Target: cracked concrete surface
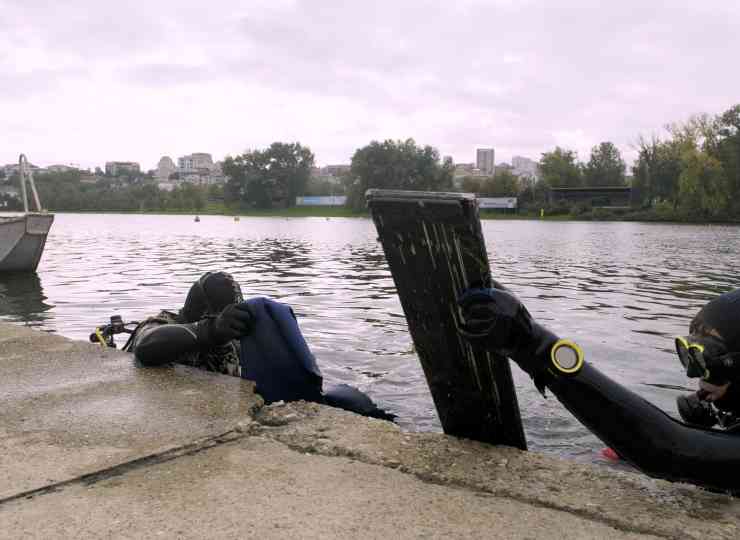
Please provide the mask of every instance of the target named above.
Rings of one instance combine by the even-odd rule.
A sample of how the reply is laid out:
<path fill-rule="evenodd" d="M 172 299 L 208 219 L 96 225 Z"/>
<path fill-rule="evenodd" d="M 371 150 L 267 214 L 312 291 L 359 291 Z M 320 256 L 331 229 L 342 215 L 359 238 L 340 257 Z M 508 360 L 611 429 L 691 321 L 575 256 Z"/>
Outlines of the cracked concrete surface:
<path fill-rule="evenodd" d="M 129 355 L 11 325 L 0 325 L 0 529 L 5 537 L 161 537 L 370 538 L 383 537 L 524 538 L 737 538 L 740 521 L 740 501 L 691 486 L 650 479 L 640 475 L 569 462 L 538 454 L 457 439 L 439 434 L 404 433 L 393 424 L 310 403 L 276 404 L 265 408 L 249 382 L 178 367 L 153 370 L 134 368 Z"/>

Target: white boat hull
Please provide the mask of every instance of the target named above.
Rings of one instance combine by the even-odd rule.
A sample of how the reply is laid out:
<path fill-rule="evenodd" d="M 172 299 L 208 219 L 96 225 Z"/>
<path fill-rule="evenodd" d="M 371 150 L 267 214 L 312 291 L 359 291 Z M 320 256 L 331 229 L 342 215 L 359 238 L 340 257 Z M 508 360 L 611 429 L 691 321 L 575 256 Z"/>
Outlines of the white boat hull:
<path fill-rule="evenodd" d="M 0 271 L 35 271 L 39 263 L 45 244 L 47 236 L 54 219 L 54 215 L 45 213 L 30 213 L 23 215 L 0 217 Z"/>

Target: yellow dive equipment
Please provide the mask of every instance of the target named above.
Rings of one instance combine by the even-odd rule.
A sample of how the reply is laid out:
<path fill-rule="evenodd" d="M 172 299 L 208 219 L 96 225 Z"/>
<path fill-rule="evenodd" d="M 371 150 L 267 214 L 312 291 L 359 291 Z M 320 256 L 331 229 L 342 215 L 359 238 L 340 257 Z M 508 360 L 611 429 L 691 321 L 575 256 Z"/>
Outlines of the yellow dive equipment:
<path fill-rule="evenodd" d="M 710 376 L 704 356 L 705 349 L 703 344 L 690 342 L 684 337 L 680 336 L 675 338 L 675 346 L 680 361 L 687 372 L 687 376 L 691 378 L 700 377 L 707 380 Z"/>
<path fill-rule="evenodd" d="M 577 373 L 582 368 L 584 360 L 584 354 L 581 348 L 575 342 L 565 339 L 559 339 L 552 347 L 550 353 L 551 362 L 556 371 L 563 374 L 570 375 Z"/>
<path fill-rule="evenodd" d="M 107 347 L 107 342 L 104 336 L 99 327 L 96 327 L 95 331 L 94 333 L 98 340 L 98 341 L 103 348 Z"/>

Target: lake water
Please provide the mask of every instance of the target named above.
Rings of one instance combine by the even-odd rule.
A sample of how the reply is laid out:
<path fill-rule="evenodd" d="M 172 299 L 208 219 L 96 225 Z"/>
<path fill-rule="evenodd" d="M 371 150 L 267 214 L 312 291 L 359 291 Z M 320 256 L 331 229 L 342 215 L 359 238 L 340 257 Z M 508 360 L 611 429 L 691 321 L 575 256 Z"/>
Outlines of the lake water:
<path fill-rule="evenodd" d="M 236 276 L 246 296 L 265 295 L 293 305 L 307 340 L 328 382 L 347 382 L 362 388 L 383 406 L 399 416 L 399 424 L 407 430 L 441 430 L 419 363 L 414 355 L 401 307 L 370 219 L 310 218 L 240 218 L 202 216 L 198 224 L 189 216 L 92 215 L 57 214 L 37 276 L 0 276 L 0 319 L 22 323 L 77 339 L 86 339 L 95 326 L 107 322 L 111 314 L 121 314 L 125 320 L 140 320 L 162 309 L 179 309 L 192 282 L 205 271 L 222 269 Z M 690 319 L 709 298 L 740 285 L 740 227 L 659 224 L 514 221 L 482 222 L 494 276 L 513 290 L 541 323 L 581 344 L 589 360 L 607 374 L 674 415 L 676 391 L 647 386 L 652 383 L 694 386 L 684 375 L 673 351 L 673 336 L 686 333 Z M 523 418 L 530 448 L 587 461 L 597 461 L 602 444 L 571 417 L 553 396 L 543 400 L 524 373 L 513 366 Z"/>

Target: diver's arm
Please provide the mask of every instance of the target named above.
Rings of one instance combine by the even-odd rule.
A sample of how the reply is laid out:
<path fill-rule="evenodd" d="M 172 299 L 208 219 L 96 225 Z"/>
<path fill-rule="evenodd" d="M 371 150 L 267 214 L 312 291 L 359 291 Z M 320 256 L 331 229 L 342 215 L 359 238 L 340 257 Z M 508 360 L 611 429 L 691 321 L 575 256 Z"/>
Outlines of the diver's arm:
<path fill-rule="evenodd" d="M 137 360 L 142 364 L 148 366 L 160 365 L 175 361 L 180 354 L 198 350 L 200 346 L 198 340 L 197 323 L 189 324 L 172 324 L 150 325 L 140 331 L 140 335 L 136 336 L 132 346 L 132 350 Z"/>
<path fill-rule="evenodd" d="M 740 437 L 723 432 L 695 427 L 679 422 L 635 393 L 612 380 L 584 360 L 581 352 L 577 362 L 571 361 L 576 355 L 565 355 L 566 363 L 560 363 L 554 352 L 562 342 L 552 333 L 534 321 L 517 298 L 506 292 L 489 289 L 465 294 L 461 300 L 464 322 L 461 332 L 472 341 L 506 354 L 531 376 L 539 389 L 548 388 L 575 417 L 626 460 L 647 474 L 676 481 L 685 481 L 721 489 L 740 489 Z"/>
<path fill-rule="evenodd" d="M 565 407 L 582 423 L 623 458 L 650 476 L 677 481 L 686 481 L 715 488 L 728 489 L 740 489 L 740 437 L 723 432 L 688 425 L 676 420 L 638 395 L 612 380 L 585 361 L 577 373 L 565 375 L 548 371 L 545 384 Z"/>
<path fill-rule="evenodd" d="M 204 318 L 194 323 L 152 325 L 140 331 L 140 336 L 135 337 L 132 348 L 136 358 L 144 365 L 152 366 L 173 362 L 181 354 L 220 345 L 248 334 L 253 326 L 253 316 L 245 304 L 233 304 L 226 307 L 217 317 Z"/>

